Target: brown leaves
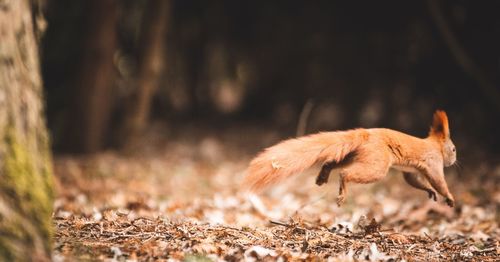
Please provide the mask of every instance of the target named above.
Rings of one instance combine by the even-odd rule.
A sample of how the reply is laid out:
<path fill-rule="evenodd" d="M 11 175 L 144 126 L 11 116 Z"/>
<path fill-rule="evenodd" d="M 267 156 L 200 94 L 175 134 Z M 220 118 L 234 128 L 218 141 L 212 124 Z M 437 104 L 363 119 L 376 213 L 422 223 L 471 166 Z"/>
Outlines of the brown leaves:
<path fill-rule="evenodd" d="M 335 230 L 320 225 L 299 220 L 291 220 L 287 222 L 271 221 L 271 227 L 262 229 L 210 224 L 185 220 L 175 222 L 168 219 L 158 218 L 154 219 L 142 217 L 136 219 L 132 214 L 120 215 L 107 209 L 99 221 L 74 216 L 56 220 L 58 252 L 63 255 L 81 259 L 90 254 L 118 259 L 127 258 L 139 258 L 140 260 L 175 259 L 189 258 L 193 261 L 208 258 L 224 258 L 235 261 L 244 259 L 248 260 L 287 259 L 307 259 L 334 257 L 350 260 L 354 259 L 383 260 L 397 257 L 417 260 L 426 258 L 429 254 L 436 259 L 469 259 L 473 256 L 487 258 L 497 254 L 498 242 L 490 237 L 486 239 L 480 237 L 475 242 L 470 238 L 459 235 L 452 235 L 445 237 L 431 237 L 402 233 L 386 232 L 381 224 L 374 219 L 365 225 L 360 225 L 352 231 L 346 230 L 349 226 L 337 224 Z"/>
<path fill-rule="evenodd" d="M 140 261 L 175 260 L 198 261 L 221 260 L 231 261 L 292 260 L 376 260 L 403 259 L 407 261 L 464 260 L 493 261 L 500 255 L 497 192 L 493 189 L 483 191 L 481 199 L 472 199 L 472 193 L 456 193 L 459 206 L 454 210 L 438 202 L 428 201 L 421 192 L 406 188 L 400 181 L 384 181 L 374 186 L 364 185 L 350 187 L 345 207 L 339 209 L 334 203 L 337 187 L 333 178 L 327 186 L 315 187 L 314 176 L 303 176 L 286 182 L 261 195 L 248 197 L 241 192 L 239 184 L 248 159 L 245 155 L 231 155 L 220 142 L 216 153 L 226 152 L 232 159 L 222 156 L 204 158 L 204 154 L 212 154 L 210 150 L 202 154 L 197 153 L 195 145 L 170 145 L 161 158 L 156 154 L 131 158 L 109 153 L 90 159 L 58 159 L 56 168 L 59 178 L 59 196 L 55 205 L 55 257 L 70 260 L 136 260 Z"/>
<path fill-rule="evenodd" d="M 379 232 L 381 228 L 381 224 L 377 223 L 378 222 L 374 219 L 376 218 L 372 218 L 370 223 L 368 224 L 366 224 L 366 218 L 363 216 L 358 223 L 358 226 L 362 229 L 363 229 L 365 234 L 372 234 L 377 233 Z"/>

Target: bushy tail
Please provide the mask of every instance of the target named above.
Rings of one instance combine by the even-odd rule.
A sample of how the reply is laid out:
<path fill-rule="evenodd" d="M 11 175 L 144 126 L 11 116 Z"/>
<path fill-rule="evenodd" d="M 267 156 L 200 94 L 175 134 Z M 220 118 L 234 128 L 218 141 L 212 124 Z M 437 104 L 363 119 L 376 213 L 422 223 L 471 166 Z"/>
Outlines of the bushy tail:
<path fill-rule="evenodd" d="M 342 161 L 348 154 L 352 152 L 367 139 L 367 134 L 364 130 L 358 129 L 358 130 L 327 132 L 286 140 L 267 148 L 252 160 L 247 170 L 247 174 L 244 181 L 244 185 L 252 191 L 258 191 L 278 182 L 293 175 L 301 172 L 317 163 L 338 162 Z"/>

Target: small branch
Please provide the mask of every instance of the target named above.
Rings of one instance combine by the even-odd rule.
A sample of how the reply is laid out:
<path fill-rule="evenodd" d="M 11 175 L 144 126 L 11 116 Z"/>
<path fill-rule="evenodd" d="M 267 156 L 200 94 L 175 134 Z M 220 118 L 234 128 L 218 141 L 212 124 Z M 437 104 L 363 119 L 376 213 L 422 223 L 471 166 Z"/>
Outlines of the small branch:
<path fill-rule="evenodd" d="M 272 224 L 283 226 L 286 227 L 290 227 L 290 225 L 279 221 L 270 220 L 268 221 Z"/>
<path fill-rule="evenodd" d="M 307 206 L 315 203 L 325 198 L 328 192 L 323 193 L 320 197 L 319 197 L 303 204 L 294 212 L 297 213 L 301 210 Z"/>
<path fill-rule="evenodd" d="M 306 132 L 307 125 L 308 119 L 312 111 L 314 104 L 312 99 L 308 99 L 303 108 L 300 115 L 298 124 L 297 129 L 296 135 L 299 136 L 303 136 Z"/>

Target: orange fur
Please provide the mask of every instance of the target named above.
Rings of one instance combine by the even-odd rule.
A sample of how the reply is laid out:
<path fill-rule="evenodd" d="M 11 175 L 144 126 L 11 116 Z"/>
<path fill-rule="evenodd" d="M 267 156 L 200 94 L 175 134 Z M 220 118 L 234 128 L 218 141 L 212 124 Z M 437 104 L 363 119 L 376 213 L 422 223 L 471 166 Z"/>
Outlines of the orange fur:
<path fill-rule="evenodd" d="M 323 163 L 332 161 L 339 162 L 348 154 L 354 150 L 365 141 L 362 135 L 357 130 L 348 131 L 326 132 L 287 140 L 266 149 L 251 161 L 244 183 L 247 186 L 253 191 L 259 191 L 268 186 L 276 183 L 288 177 L 301 172 L 317 163 Z"/>
<path fill-rule="evenodd" d="M 305 170 L 316 164 L 322 164 L 323 167 L 316 181 L 319 186 L 328 181 L 330 171 L 335 168 L 340 169 L 340 186 L 337 202 L 340 206 L 344 202 L 348 182 L 363 183 L 371 183 L 382 179 L 391 167 L 405 172 L 405 180 L 412 186 L 425 191 L 429 193 L 429 197 L 436 196 L 435 190 L 446 198 L 448 204 L 453 206 L 453 197 L 448 190 L 443 171 L 444 163 L 453 164 L 456 158 L 455 148 L 449 137 L 448 119 L 445 112 L 437 110 L 434 115 L 433 124 L 429 133 L 429 137 L 422 139 L 393 130 L 381 128 L 359 129 L 345 131 L 327 132 L 286 140 L 264 150 L 251 161 L 243 184 L 253 191 L 258 191 L 264 188 Z M 352 161 L 345 161 L 348 156 L 352 156 Z"/>
<path fill-rule="evenodd" d="M 433 119 L 433 123 L 429 135 L 444 139 L 450 136 L 448 120 L 448 118 L 445 112 L 441 110 L 437 110 L 434 114 Z"/>

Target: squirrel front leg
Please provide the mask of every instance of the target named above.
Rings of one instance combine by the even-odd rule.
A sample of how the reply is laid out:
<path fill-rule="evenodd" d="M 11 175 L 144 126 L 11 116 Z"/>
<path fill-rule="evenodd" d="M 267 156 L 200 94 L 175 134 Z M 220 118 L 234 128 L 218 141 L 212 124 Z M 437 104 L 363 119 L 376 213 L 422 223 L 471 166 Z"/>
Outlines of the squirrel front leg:
<path fill-rule="evenodd" d="M 446 182 L 444 178 L 444 172 L 442 168 L 430 168 L 426 169 L 423 169 L 422 172 L 423 174 L 427 179 L 435 190 L 444 197 L 446 198 L 446 203 L 451 207 L 455 206 L 454 205 L 454 198 L 451 193 L 450 193 Z"/>
<path fill-rule="evenodd" d="M 423 177 L 422 177 L 417 173 L 403 172 L 403 175 L 405 180 L 409 185 L 413 187 L 427 192 L 429 198 L 435 200 L 433 201 L 437 201 L 437 197 L 436 193 L 432 188 L 428 180 L 427 180 Z"/>

